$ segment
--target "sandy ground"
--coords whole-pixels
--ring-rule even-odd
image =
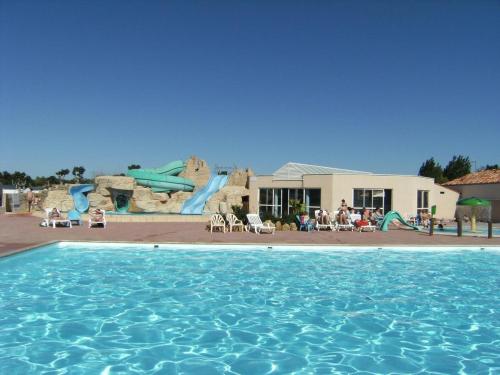
[[[333,232],[329,231],[313,232],[278,232],[274,235],[266,234],[259,235],[246,232],[220,233],[210,233],[206,228],[206,224],[200,223],[181,223],[177,222],[159,223],[108,223],[107,229],[99,228],[89,229],[86,224],[69,228],[45,228],[39,226],[40,218],[28,215],[18,215],[0,214],[0,257],[22,249],[53,241],[66,240],[105,241],[123,241],[153,243],[179,242],[184,243],[240,243],[291,244],[354,245],[430,245],[434,246],[447,245],[489,245],[500,246],[500,238],[488,239],[484,237],[462,237],[439,235],[430,236],[424,233],[419,233],[412,230],[394,229],[387,232]]]

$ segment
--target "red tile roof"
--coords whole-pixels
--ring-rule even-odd
[[[457,185],[480,184],[493,184],[500,183],[500,169],[494,169],[490,170],[485,170],[478,172],[469,174],[453,180],[442,184],[445,186]]]

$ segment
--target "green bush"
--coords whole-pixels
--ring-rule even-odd
[[[236,205],[232,205],[231,208],[233,212],[233,213],[238,219],[243,221],[245,224],[247,220],[246,215],[248,214],[248,210],[243,207],[244,206]]]

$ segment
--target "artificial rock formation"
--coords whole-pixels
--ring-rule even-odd
[[[69,193],[67,188],[62,189],[59,187],[53,190],[49,190],[46,197],[43,199],[42,206],[44,208],[52,208],[56,207],[63,211],[68,211],[73,209],[73,198]]]
[[[252,170],[248,168],[246,169],[235,169],[231,174],[229,177],[227,185],[230,186],[242,186],[248,188],[249,178],[253,176],[254,176],[254,174]]]
[[[209,201],[206,203],[204,213],[211,213],[220,212],[224,214],[228,213],[232,213],[232,206],[235,205],[241,206],[243,203],[243,197],[249,195],[249,190],[242,186],[227,185],[224,187],[211,197]]]
[[[195,156],[191,156],[186,162],[186,167],[184,171],[179,174],[180,177],[191,179],[195,184],[195,191],[200,188],[206,185],[211,176],[211,172],[205,160],[200,159]]]

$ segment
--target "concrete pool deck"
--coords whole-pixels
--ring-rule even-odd
[[[395,229],[387,232],[333,232],[327,231],[315,232],[278,232],[274,235],[266,234],[258,235],[246,232],[220,233],[211,233],[206,229],[206,223],[183,222],[145,223],[108,223],[108,228],[88,228],[86,223],[82,226],[75,226],[71,228],[47,228],[39,226],[40,218],[35,216],[3,214],[0,217],[0,256],[9,254],[25,248],[37,246],[44,243],[63,240],[74,241],[118,241],[152,243],[205,243],[209,244],[226,243],[249,244],[253,243],[266,244],[329,245],[380,246],[388,245],[453,246],[465,245],[472,246],[500,246],[500,238],[472,237],[461,237],[441,235],[430,235],[409,230]]]

